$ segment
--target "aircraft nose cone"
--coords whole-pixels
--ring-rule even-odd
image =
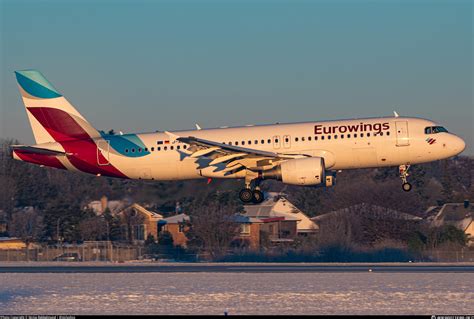
[[[453,145],[454,151],[456,155],[462,153],[464,150],[466,146],[465,141],[461,138],[457,136],[454,136]]]

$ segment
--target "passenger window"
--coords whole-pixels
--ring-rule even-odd
[[[336,135],[335,134],[334,139],[337,139],[338,137],[338,135]]]
[[[299,142],[297,141],[299,140],[297,136],[295,139],[295,142]]]
[[[134,153],[135,151],[134,147],[133,149],[132,147],[131,152]]]
[[[367,132],[367,137],[370,137],[371,135],[370,131],[368,134]]]
[[[271,144],[271,139],[269,139],[267,140],[268,144]]]
[[[384,135],[383,132],[380,132],[380,135],[383,136]]]
[[[361,132],[360,137],[364,137],[364,133],[362,133]]]
[[[321,140],[324,140],[325,137],[323,136],[321,136]]]
[[[154,147],[151,147],[151,151],[153,152],[154,151]]]
[[[140,148],[138,148],[138,152],[141,153],[142,151],[142,149]]]
[[[331,139],[331,136],[330,135],[326,138]]]
[[[161,147],[157,147],[157,151],[160,151],[161,149]]]
[[[310,137],[312,136],[308,137],[308,141],[311,141],[312,138]]]
[[[344,134],[341,134],[340,138],[343,139],[344,138]]]
[[[242,141],[242,145],[245,145],[245,141]]]
[[[170,146],[170,150],[173,150],[174,148],[174,146]]]
[[[239,145],[237,141],[236,140],[235,145]]]
[[[183,148],[186,149],[187,147],[187,145],[184,145]]]
[[[305,141],[305,137],[302,137],[302,141]]]
[[[145,148],[145,152],[149,151],[148,150],[148,148]]]
[[[388,132],[387,130],[386,135],[389,136],[390,134],[389,130]]]
[[[289,138],[285,138],[285,142],[288,143],[289,142]]]
[[[164,148],[165,152],[167,150],[167,146],[165,146]]]
[[[251,145],[252,144],[250,140],[248,141],[248,145]]]
[[[357,134],[354,134],[353,137],[356,138],[357,138]]]
[[[315,141],[318,140],[318,136],[315,136]]]
[[[180,146],[178,144],[177,149],[180,150]]]
[[[125,149],[125,153],[128,153],[130,151],[127,149]]]
[[[275,139],[275,143],[279,143],[279,140],[277,139]]]
[[[255,140],[254,143],[257,144],[258,144],[258,140]]]

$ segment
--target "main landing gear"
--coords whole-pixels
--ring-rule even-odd
[[[239,194],[239,196],[240,200],[244,203],[251,203],[258,204],[264,201],[264,196],[263,192],[261,192],[259,187],[260,179],[250,180],[246,180],[246,188],[242,189]],[[252,189],[252,182],[253,182],[254,186]]]
[[[412,188],[412,186],[409,182],[408,184],[407,177],[409,176],[408,171],[410,167],[410,165],[400,165],[399,168],[400,177],[402,180],[402,188],[405,192],[409,192]]]

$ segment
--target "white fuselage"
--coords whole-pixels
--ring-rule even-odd
[[[434,122],[425,119],[401,117],[387,117],[345,120],[265,125],[207,129],[187,131],[176,131],[172,133],[181,136],[191,136],[211,141],[264,151],[269,151],[281,154],[301,154],[324,158],[326,169],[333,170],[391,166],[429,162],[450,157],[458,154],[464,150],[465,145],[462,139],[453,134],[445,132],[430,134],[425,133],[425,127],[436,126]],[[110,150],[107,159],[116,167],[130,178],[139,179],[168,180],[182,180],[206,177],[225,178],[241,178],[245,176],[245,170],[232,174],[226,174],[215,167],[207,167],[198,162],[203,160],[190,157],[183,143],[173,142],[166,133],[144,133],[137,135],[143,142],[149,154],[138,157],[124,157]],[[145,151],[136,149],[134,153]],[[109,151],[103,148],[102,153]],[[127,153],[132,154],[130,148]]]

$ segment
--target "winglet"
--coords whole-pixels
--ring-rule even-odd
[[[395,111],[393,111],[395,117],[398,118],[399,116],[399,114]]]
[[[170,138],[171,142],[173,142],[177,140],[180,136],[179,136],[168,131],[165,131],[165,134]]]

